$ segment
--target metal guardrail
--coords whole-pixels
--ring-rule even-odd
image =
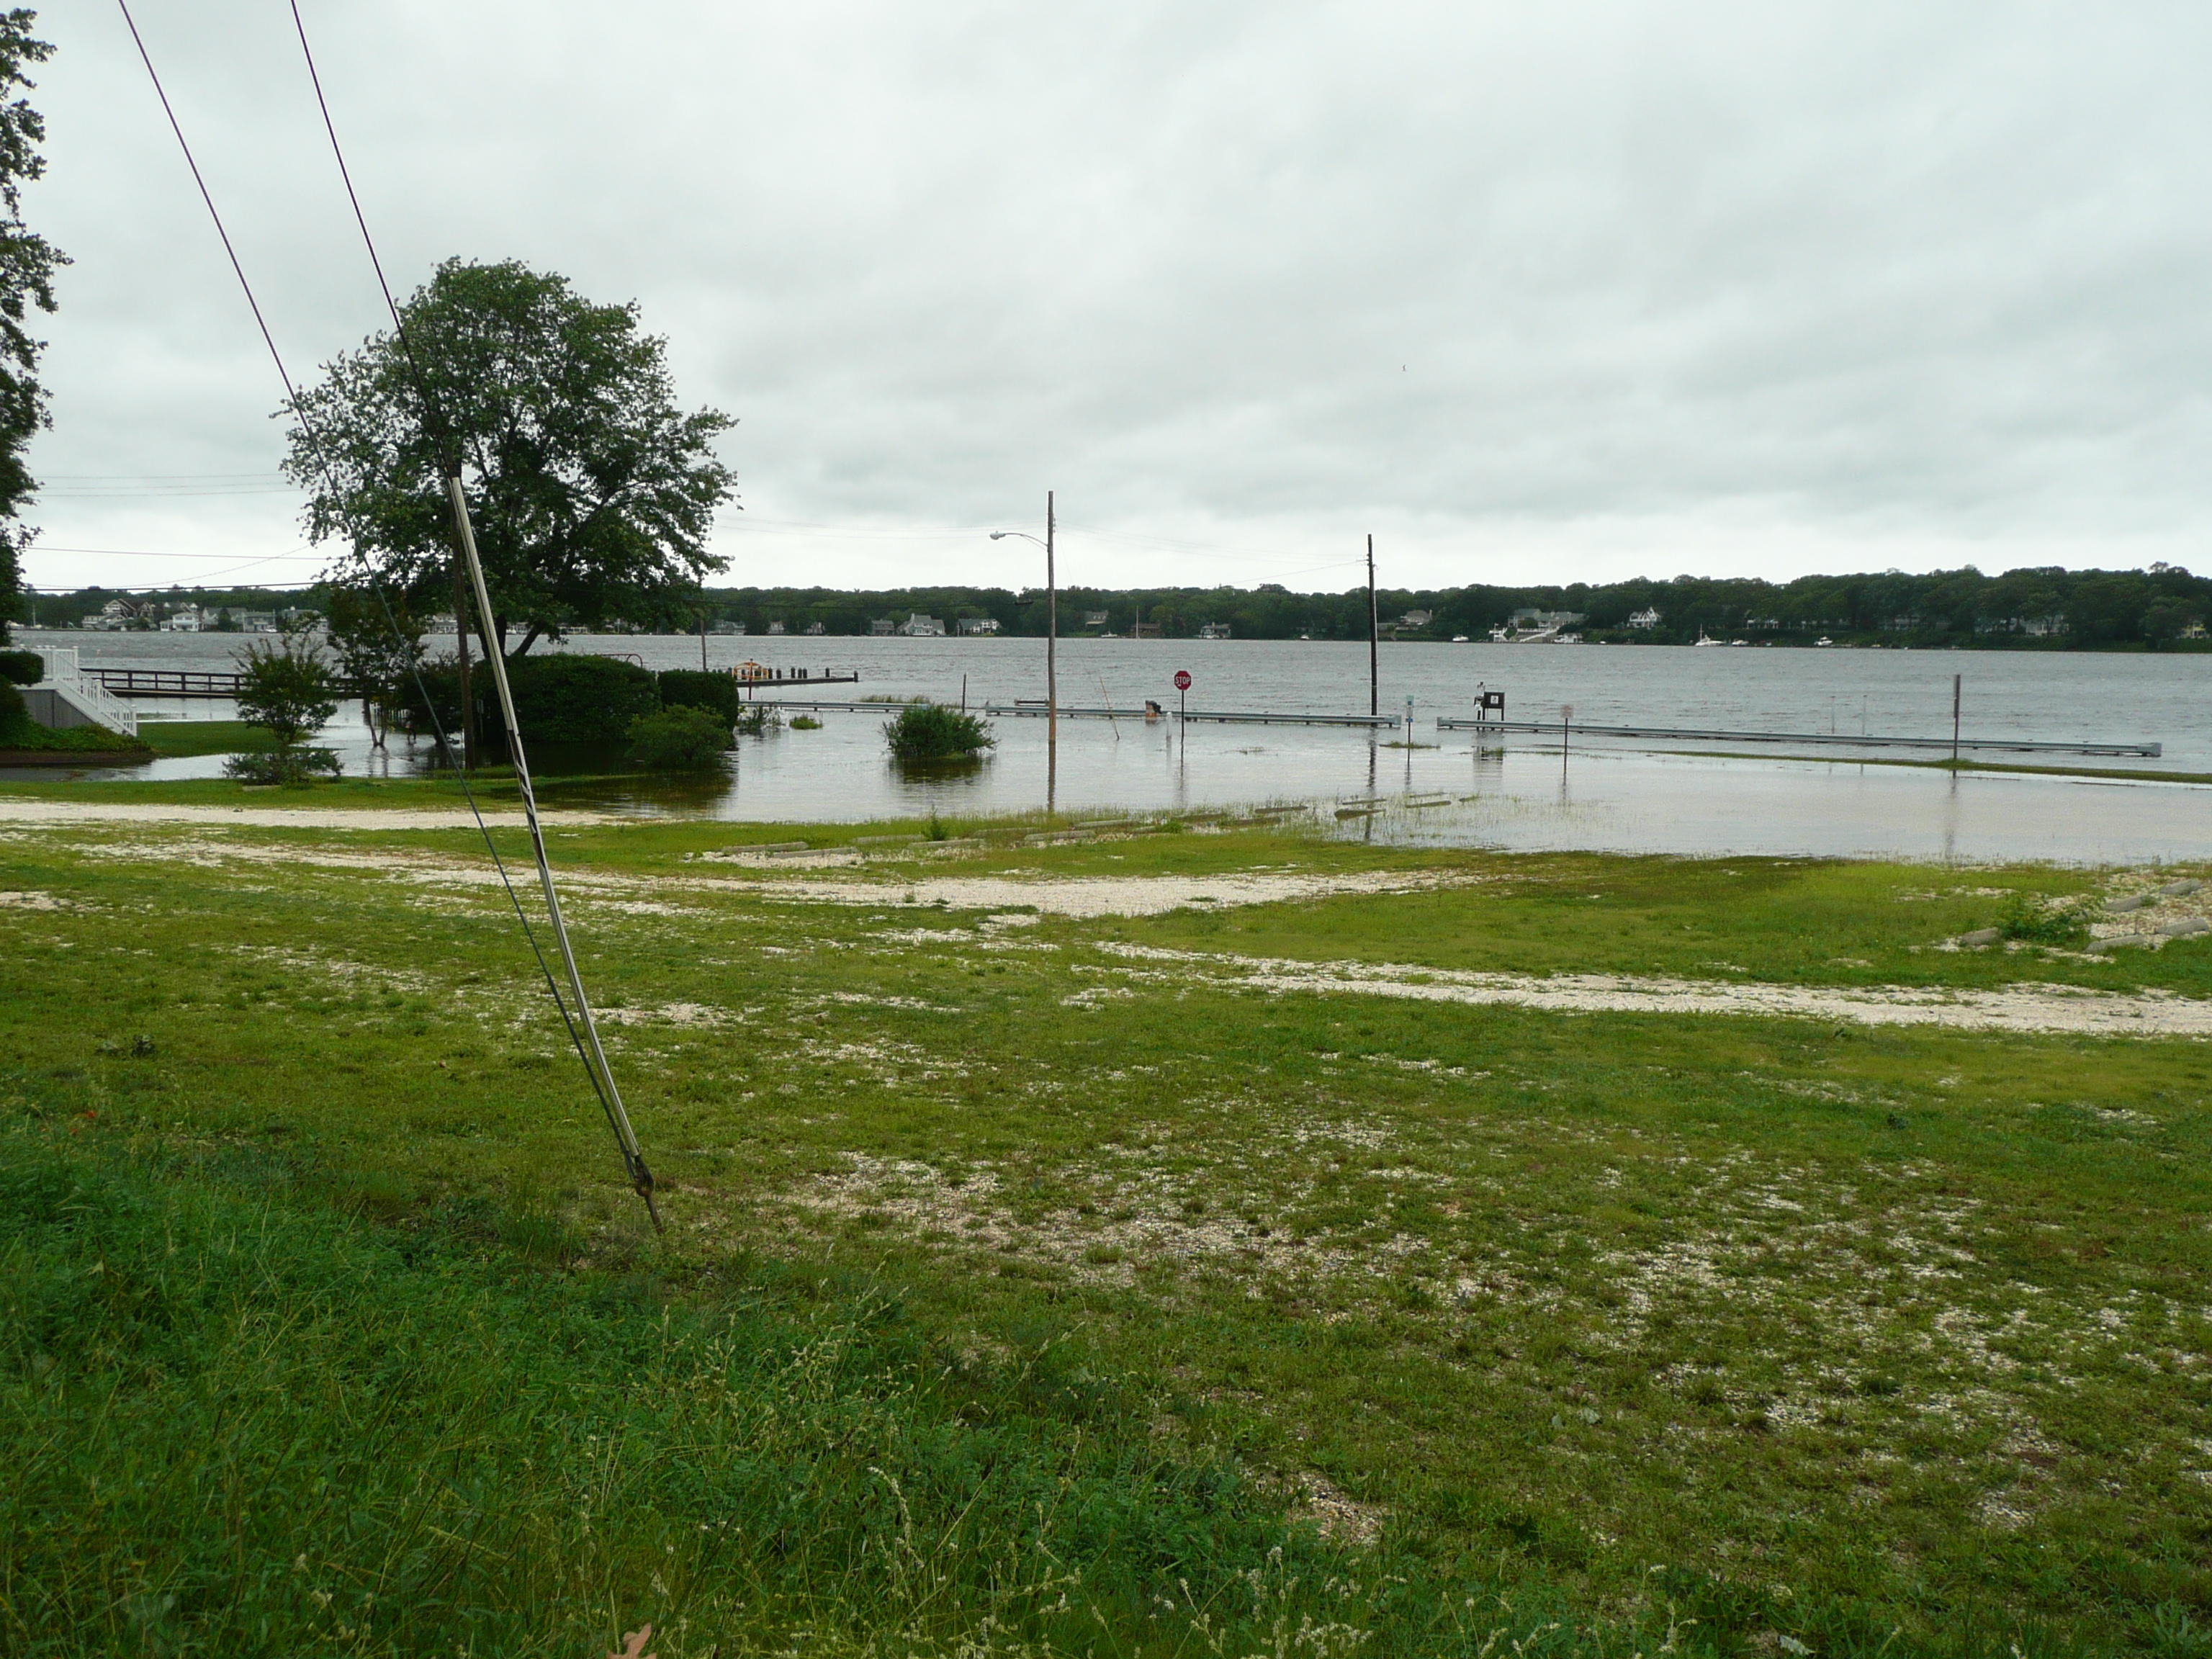
[[[1396,727],[1403,723],[1400,716],[1370,716],[1255,711],[1191,710],[1179,714],[1176,709],[1162,708],[1152,718],[1189,722],[1319,726],[1372,729]],[[1145,720],[1147,713],[1141,704],[1133,708],[1063,705],[1057,710],[1060,719]],[[1046,718],[1049,711],[1042,701],[1020,700],[1012,704],[986,703],[982,711],[988,714],[1023,718]]]
[[[1639,726],[1504,720],[1439,717],[1437,729],[1541,736],[1575,735],[1665,741],[1779,744],[1861,749],[1905,749],[1948,752],[1955,746],[1952,738],[1892,736],[1877,734],[1806,733],[1668,728]],[[1960,736],[1954,743],[1959,750],[2067,754],[2094,756],[2157,757],[2162,754],[2162,744],[2156,742],[2070,742]]]

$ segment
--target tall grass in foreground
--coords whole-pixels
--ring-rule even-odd
[[[885,1301],[766,1276],[708,1315],[663,1307],[641,1286],[544,1273],[447,1231],[375,1228],[198,1167],[156,1168],[36,1127],[0,1133],[0,1649],[12,1654],[421,1654],[597,1656],[648,1618],[665,1659],[806,1644],[806,1651],[1335,1652],[1357,1638],[1323,1602],[1359,1607],[1317,1538],[1291,1528],[1224,1463],[1178,1460],[1096,1381],[1056,1366],[1049,1347],[986,1370],[932,1350]]]
[[[14,1656],[536,1655],[595,1659],[647,1620],[662,1659],[757,1654],[1211,1656],[1212,1659],[1486,1656],[2047,1654],[2084,1650],[2011,1620],[1907,1642],[1877,1609],[1802,1603],[1684,1565],[1653,1569],[1643,1597],[1573,1616],[1574,1597],[1392,1533],[1364,1551],[1334,1547],[1222,1458],[1156,1437],[1146,1406],[1067,1363],[1049,1340],[999,1362],[965,1361],[910,1327],[896,1304],[851,1284],[757,1262],[678,1304],[655,1282],[533,1267],[569,1254],[559,1221],[461,1206],[391,1224],[351,1218],[300,1167],[246,1151],[167,1157],[90,1123],[29,1114],[0,1123],[0,1652]],[[2195,1654],[2193,1627],[2166,1650]]]

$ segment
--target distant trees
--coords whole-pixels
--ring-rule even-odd
[[[31,34],[36,14],[27,8],[0,14],[0,644],[5,644],[21,599],[21,555],[36,532],[21,520],[37,486],[27,468],[27,447],[36,433],[49,424],[46,395],[36,375],[42,344],[27,328],[31,307],[50,313],[55,309],[52,274],[69,259],[43,237],[28,229],[21,212],[20,185],[43,174],[46,163],[38,148],[46,137],[42,118],[17,92],[35,85],[24,73],[25,65],[46,62],[52,48]]]
[[[451,521],[444,480],[448,464],[462,467],[495,615],[477,621],[504,653],[519,659],[539,640],[617,620],[654,621],[694,602],[700,579],[726,566],[707,546],[715,510],[732,496],[734,479],[712,447],[732,418],[710,408],[685,412],[676,404],[661,338],[641,331],[636,306],[598,304],[575,293],[565,278],[512,261],[487,264],[448,259],[400,309],[405,335],[381,334],[325,367],[323,380],[301,395],[285,471],[310,496],[306,521],[312,539],[348,542],[350,569],[395,592],[427,597],[451,568]]]
[[[1585,635],[1638,643],[1686,643],[1699,635],[1804,642],[1827,634],[1840,642],[2045,649],[2212,649],[2200,630],[2212,621],[2212,580],[2170,566],[2133,571],[2081,571],[2027,567],[1992,577],[1972,569],[1916,575],[1893,572],[1811,576],[1779,585],[1754,579],[1641,578],[1618,583],[1380,590],[1380,613],[1386,623],[1417,610],[1432,613],[1425,629],[1400,630],[1399,638],[1481,637],[1521,607],[1581,612]],[[872,618],[978,615],[996,619],[1001,636],[1041,636],[1046,613],[1042,590],[934,586],[858,592],[796,587],[691,591],[672,620],[687,630],[706,619],[745,624],[757,650],[772,649],[798,661],[837,661],[837,647],[808,641],[807,628],[818,622],[830,637],[866,636]],[[1126,635],[1133,617],[1170,638],[1191,636],[1206,621],[1228,624],[1237,640],[1364,641],[1368,625],[1364,586],[1339,593],[1295,593],[1273,586],[1261,588],[1062,588],[1059,605],[1063,634],[1080,635],[1086,612],[1106,611],[1112,630]],[[331,604],[331,587],[299,596],[236,589],[192,592],[204,611],[220,602],[240,611]],[[64,623],[134,596],[90,587],[71,594],[42,596],[41,616]],[[1656,629],[1630,629],[1628,617],[1648,609],[1661,613]],[[771,647],[761,639],[773,621],[787,629]],[[621,620],[649,626],[656,614],[649,609]],[[159,615],[162,593],[143,596]]]
[[[1971,568],[1917,575],[1895,572],[1810,576],[1779,585],[1753,578],[1639,578],[1618,583],[1380,590],[1379,608],[1385,623],[1414,610],[1431,612],[1430,624],[1400,637],[1482,637],[1520,607],[1582,612],[1586,633],[1651,643],[1686,643],[1699,635],[1808,641],[1823,635],[1866,643],[2065,648],[2154,648],[2189,637],[2198,624],[2212,622],[2212,581],[2167,566],[2141,571],[2093,572],[2033,567],[1992,577]],[[1364,586],[1339,593],[1295,593],[1271,584],[1252,591],[1229,587],[1133,589],[1063,587],[1060,602],[1063,633],[1079,634],[1085,612],[1107,611],[1114,631],[1126,633],[1133,616],[1171,638],[1192,635],[1207,621],[1229,624],[1237,639],[1364,640],[1368,627]],[[1041,635],[1046,615],[1042,591],[933,587],[852,593],[818,589],[747,589],[705,594],[708,611],[763,633],[768,620],[823,619],[832,634],[864,635],[868,617],[979,612],[996,617],[1005,635]],[[1658,628],[1630,630],[1627,617],[1648,608],[1660,611]]]

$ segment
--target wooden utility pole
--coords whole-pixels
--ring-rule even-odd
[[[1367,536],[1366,555],[1370,625],[1370,716],[1379,715],[1379,620],[1375,579],[1373,538],[1371,532]]]
[[[462,744],[462,763],[465,770],[475,770],[479,761],[471,685],[471,658],[469,642],[469,612],[463,572],[463,561],[458,551],[452,566],[454,598]]]
[[[1056,623],[1055,517],[1054,492],[1048,490],[1046,549],[1048,565],[1048,813],[1056,793],[1057,692],[1056,684]]]

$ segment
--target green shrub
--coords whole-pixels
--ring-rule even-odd
[[[8,747],[66,755],[105,755],[131,762],[152,757],[152,750],[141,740],[94,724],[67,728],[51,728],[27,719],[25,725],[9,735]]]
[[[0,684],[27,685],[36,684],[44,678],[44,660],[39,653],[28,650],[0,650]]]
[[[2006,939],[2045,945],[2066,945],[2078,942],[2088,930],[2087,919],[2077,904],[2051,901],[2033,893],[2017,891],[2008,900],[1998,925]]]
[[[637,665],[614,658],[580,653],[525,658],[507,665],[525,743],[618,743],[625,741],[631,722],[661,708],[658,677]],[[473,660],[471,687],[479,737],[489,755],[504,751],[503,725],[492,672],[487,663]],[[435,726],[458,739],[460,720],[458,668],[450,659],[422,670],[422,683],[436,715]],[[431,733],[434,726],[410,684],[403,717],[404,728],[419,735]]]
[[[95,724],[64,728],[49,727],[31,718],[24,696],[14,683],[0,678],[0,748],[52,753],[58,756],[110,755],[126,759],[145,759],[151,753],[144,741]]]
[[[682,707],[708,709],[721,716],[726,724],[734,725],[741,711],[740,689],[733,677],[726,672],[669,669],[658,675],[660,704],[665,708]]]
[[[337,683],[309,627],[289,628],[273,641],[256,641],[239,661],[241,678],[237,700],[241,720],[270,731],[280,749],[293,746],[325,725],[337,710]]]
[[[637,717],[629,727],[629,761],[654,769],[703,769],[715,766],[732,744],[732,725],[720,714],[707,708],[678,706]]]
[[[950,707],[918,702],[907,707],[883,726],[892,756],[902,761],[935,761],[970,758],[995,743],[986,723],[979,717]]]
[[[810,715],[800,714],[794,716],[789,724],[793,730],[805,730],[809,731],[823,729],[823,721]]]
[[[280,744],[268,750],[230,755],[223,763],[223,775],[240,781],[260,784],[306,785],[317,777],[337,778],[343,775],[343,764],[337,754],[329,749],[294,744]]]

